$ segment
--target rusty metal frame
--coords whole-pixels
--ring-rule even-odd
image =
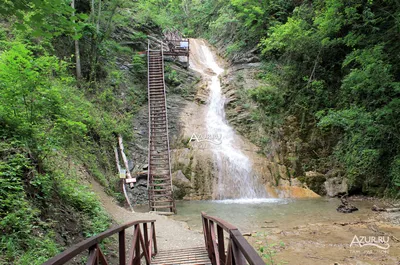
[[[148,171],[147,185],[148,193],[149,193],[150,192],[149,187],[149,186],[152,181],[150,178],[151,178],[151,152],[150,154],[151,146],[151,120],[150,101],[150,40],[148,40],[147,59],[148,69],[147,73],[148,73],[147,79],[148,85],[148,111]],[[151,206],[150,199],[149,201],[149,206]],[[148,194],[149,198],[150,198],[149,194]]]
[[[169,209],[169,212],[176,213],[176,209],[175,202],[173,198],[173,189],[171,172],[170,148],[168,122],[168,111],[166,97],[166,89],[164,77],[164,57],[165,45],[162,41],[152,42],[148,41],[148,78],[149,132],[148,159],[149,166],[148,169],[148,184],[149,206],[150,210],[158,211],[163,213],[167,213],[166,211],[157,209]],[[155,183],[155,178],[153,173],[157,172],[157,168],[168,169],[168,173],[156,177],[158,181],[161,176],[163,178],[162,183]],[[166,155],[158,159],[153,157],[151,152],[157,149],[157,147],[160,147],[166,151]],[[155,186],[164,186],[165,190],[156,194]],[[163,122],[163,128],[155,128],[158,127],[157,114]],[[164,140],[161,133],[165,134],[166,138],[164,142]],[[157,200],[162,197],[164,197],[164,200]],[[155,59],[158,63],[153,63]],[[154,139],[161,138],[157,141]],[[160,160],[159,164],[156,160]],[[153,123],[154,118],[154,129],[153,127]],[[154,98],[154,104],[152,101]]]

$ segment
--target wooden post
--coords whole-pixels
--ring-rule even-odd
[[[116,160],[116,165],[118,170],[118,174],[121,174],[121,168],[119,158],[117,147],[114,147],[115,158]],[[122,189],[126,200],[132,212],[134,212],[133,208],[127,195],[127,194],[125,186],[124,180],[122,180]]]
[[[125,241],[125,229],[119,232],[119,260],[120,264],[118,265],[126,265],[126,255],[125,250],[126,252]]]
[[[128,161],[126,156],[124,152],[124,148],[123,143],[122,136],[119,135],[118,138],[119,145],[121,154],[126,170],[126,174],[128,179],[131,179],[132,177],[130,173]],[[132,183],[130,183],[130,188],[133,188],[134,186],[134,184]],[[136,182],[136,180],[137,179],[133,178],[133,182]]]

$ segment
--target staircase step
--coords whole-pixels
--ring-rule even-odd
[[[150,187],[149,186],[149,190],[153,192],[161,192],[170,191],[170,189],[154,189]]]
[[[173,206],[171,205],[167,205],[163,206],[151,206],[151,208],[156,209],[169,208],[173,208]]]
[[[164,89],[155,90],[154,88],[154,90],[150,90],[150,95],[158,95],[159,94],[164,95],[165,94]]]
[[[152,134],[154,134],[150,137],[156,136],[154,137],[159,137],[164,136],[162,137],[167,137],[167,133],[166,135],[167,131],[165,130],[161,131],[154,129],[156,130],[152,130]],[[154,135],[155,134],[157,135]]]
[[[173,202],[173,200],[166,200],[158,201],[154,200],[149,202],[154,203],[160,203]]]
[[[158,163],[155,163],[157,162],[152,160],[150,164],[151,167],[155,166],[159,166],[157,165],[161,166],[165,166],[165,167],[169,166],[169,163],[162,162]]]
[[[162,170],[164,171],[158,170],[150,170],[150,173],[153,175],[161,175],[159,176],[170,174],[170,171],[168,170]],[[158,171],[159,173],[156,172]]]
[[[150,91],[152,92],[148,93],[148,97],[161,96],[166,96],[166,92],[163,91],[165,90],[161,90],[157,91]]]
[[[150,158],[151,160],[156,159],[162,159],[169,160],[167,155],[150,155]],[[165,158],[160,158],[163,157]]]
[[[152,132],[153,135],[150,137],[167,137],[166,130],[164,131],[160,131],[162,132],[158,131],[155,130],[153,131]],[[157,135],[154,135],[155,134]]]
[[[155,107],[151,107],[150,110],[151,112],[155,112],[156,113],[158,111],[164,111],[164,114],[166,110],[165,110],[164,106],[160,105],[162,106]],[[153,101],[156,100],[160,100],[158,99],[152,99]]]
[[[155,181],[161,180],[166,181],[164,180],[170,181],[170,179],[169,174],[167,178],[167,176],[165,177],[160,177],[154,176],[153,179]]]
[[[164,130],[165,134],[163,135],[153,135],[149,138],[152,139],[157,139],[155,140],[159,141],[165,138],[166,139],[168,138],[166,130],[165,132]]]
[[[151,150],[150,155],[163,155],[168,156],[168,152],[163,152],[157,153],[157,151]]]
[[[171,197],[171,195],[163,194],[156,194],[151,197],[155,198],[170,197]]]
[[[163,183],[159,184],[151,184],[148,186],[154,187],[158,187],[169,186],[172,184],[168,183]]]

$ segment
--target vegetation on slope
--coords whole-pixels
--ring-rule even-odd
[[[131,125],[134,114],[146,100],[145,59],[135,52],[144,50],[142,42],[151,28],[139,23],[133,23],[132,12],[134,4],[116,0],[90,1],[72,1],[75,8],[71,8],[71,1],[54,0],[50,1],[4,1],[0,7],[0,232],[0,264],[40,264],[69,245],[107,229],[111,222],[93,193],[84,185],[89,183],[86,176],[90,175],[107,187],[108,191],[119,198],[119,180],[116,175],[113,148],[116,144],[116,136],[121,133],[127,141],[132,138]],[[78,66],[76,44],[78,44],[80,61]],[[118,42],[127,42],[129,46],[123,46]]]

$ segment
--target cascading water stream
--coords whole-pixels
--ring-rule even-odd
[[[218,171],[218,182],[214,192],[215,199],[247,199],[266,198],[267,194],[264,187],[252,172],[252,164],[250,160],[246,155],[242,153],[236,143],[238,137],[226,121],[224,107],[226,99],[223,95],[221,90],[220,75],[225,71],[218,64],[210,48],[199,40],[193,40],[191,46],[196,49],[196,61],[191,60],[191,68],[201,73],[209,79],[208,84],[210,93],[207,104],[206,124],[208,136],[213,138],[217,138],[221,137],[221,144],[210,144],[215,158],[215,164]],[[210,73],[209,69],[213,70]]]

